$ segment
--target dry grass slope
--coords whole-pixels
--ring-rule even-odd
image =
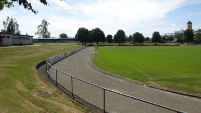
[[[85,113],[89,111],[83,107],[81,107],[75,102],[71,99],[66,97],[59,91],[50,86],[43,82],[36,72],[35,67],[36,64],[46,58],[53,55],[79,47],[79,45],[71,43],[62,43],[64,44],[58,43],[60,44],[52,44],[36,46],[28,46],[16,47],[0,48],[0,113],[36,113],[40,112],[45,113]],[[46,91],[52,92],[51,95],[43,96],[39,97],[35,96],[35,92]]]

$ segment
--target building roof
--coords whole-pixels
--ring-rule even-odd
[[[192,24],[192,22],[190,21],[188,21],[187,24]]]
[[[21,36],[33,37],[34,36],[25,35],[21,35],[8,33],[0,32],[0,36],[2,34],[10,35]]]

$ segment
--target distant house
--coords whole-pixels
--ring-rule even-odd
[[[32,45],[33,43],[33,36],[21,35],[6,33],[0,32],[0,47],[5,46],[20,45]]]

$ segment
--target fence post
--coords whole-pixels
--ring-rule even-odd
[[[57,77],[57,68],[56,71],[56,86],[58,86]]]
[[[103,107],[104,113],[106,113],[105,108],[105,89],[103,89]]]
[[[51,67],[49,63],[47,61],[46,64],[46,74],[49,76],[48,72],[49,68],[50,67]]]
[[[47,75],[48,64],[46,59],[46,73]]]
[[[74,100],[74,96],[73,83],[73,77],[71,75],[71,87],[72,97]]]

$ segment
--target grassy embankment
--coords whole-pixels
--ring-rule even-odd
[[[41,61],[53,55],[79,47],[79,45],[71,43],[57,43],[53,44],[44,45],[40,44],[42,46],[24,46],[18,47],[0,48],[0,113],[32,113],[45,112],[54,113],[81,112],[89,112],[83,108],[78,105],[72,100],[65,97],[61,92],[46,84],[40,78],[37,74],[35,69],[35,65]],[[34,94],[39,91],[51,91],[52,95],[40,97],[36,97]]]
[[[201,94],[201,46],[172,46],[174,47],[166,46],[136,46],[130,47],[112,46],[110,47],[99,47],[96,52],[94,61],[95,65],[101,69],[108,71],[112,73],[127,77],[133,79],[138,80],[142,82],[154,82],[163,86],[192,93],[197,93]]]

